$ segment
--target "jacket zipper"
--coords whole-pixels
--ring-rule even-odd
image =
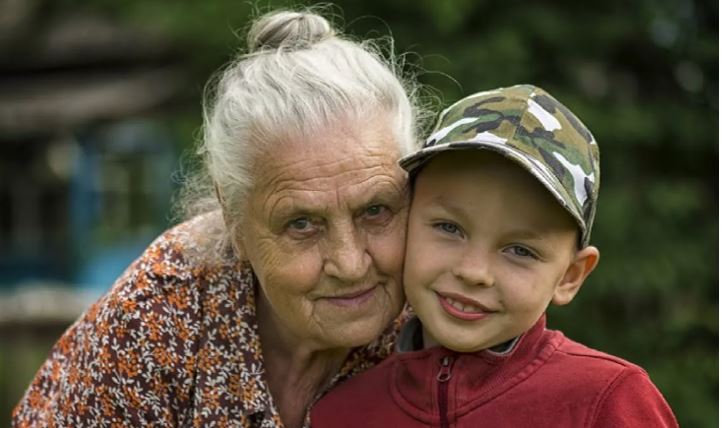
[[[449,356],[443,356],[440,361],[441,366],[438,372],[436,379],[438,382],[438,406],[440,414],[440,428],[449,428],[449,422],[447,417],[448,409],[448,382],[452,376],[452,358]]]

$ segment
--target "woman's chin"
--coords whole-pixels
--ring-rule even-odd
[[[379,313],[352,321],[343,322],[339,322],[331,326],[325,333],[326,338],[325,342],[332,347],[336,348],[340,347],[349,348],[364,346],[376,340],[395,318],[397,314],[392,311],[386,311],[389,313]]]
[[[321,316],[317,325],[325,326],[325,335],[328,342],[333,342],[337,346],[354,347],[366,345],[378,338],[385,329],[401,312],[404,303],[401,296],[397,297],[390,296],[384,288],[380,286],[368,292],[345,299],[323,299],[317,302],[317,314]]]

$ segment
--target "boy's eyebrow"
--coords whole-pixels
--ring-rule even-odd
[[[443,209],[447,210],[452,214],[459,216],[466,216],[464,209],[454,202],[447,198],[443,195],[438,195],[432,199],[432,202],[440,205]]]
[[[514,237],[519,239],[534,240],[544,240],[544,236],[541,234],[528,229],[519,229],[517,230],[513,230],[506,233],[506,235],[510,237]]]

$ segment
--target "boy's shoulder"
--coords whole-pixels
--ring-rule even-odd
[[[625,426],[678,427],[676,419],[664,397],[651,380],[647,372],[639,366],[622,358],[600,351],[564,337],[564,339],[546,366],[546,371],[551,378],[556,377],[558,381],[549,385],[558,385],[548,392],[554,397],[558,391],[560,397],[577,397],[578,402],[591,402],[591,409],[587,417],[589,421],[596,421],[595,426]]]
[[[616,387],[616,385],[627,384],[651,383],[648,373],[641,367],[623,358],[597,350],[566,337],[561,334],[563,340],[546,363],[538,377],[548,375],[555,382],[549,383],[549,388],[585,395],[593,394],[595,396]]]
[[[645,372],[641,367],[623,358],[592,348],[567,337],[563,335],[563,339],[557,350],[560,358],[569,359],[577,364],[584,365],[588,367],[593,366],[600,369],[615,371],[629,370]]]

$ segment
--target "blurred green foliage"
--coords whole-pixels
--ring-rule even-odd
[[[571,306],[551,309],[548,324],[565,331],[570,337],[644,366],[666,397],[683,427],[715,427],[717,422],[718,346],[717,210],[718,6],[715,0],[611,0],[522,2],[493,0],[337,0],[331,10],[343,16],[344,30],[360,37],[394,36],[397,54],[407,52],[407,71],[420,72],[419,81],[434,89],[443,107],[474,91],[525,82],[542,86],[567,105],[589,126],[600,144],[602,157],[602,189],[593,240],[603,253],[600,265]],[[187,147],[193,143],[193,130],[200,125],[199,102],[203,86],[210,74],[243,47],[243,29],[251,12],[288,4],[282,1],[259,3],[225,0],[180,0],[173,2],[142,0],[57,0],[48,9],[52,17],[71,13],[94,13],[173,38],[195,83],[188,88],[187,103],[169,121]]]

